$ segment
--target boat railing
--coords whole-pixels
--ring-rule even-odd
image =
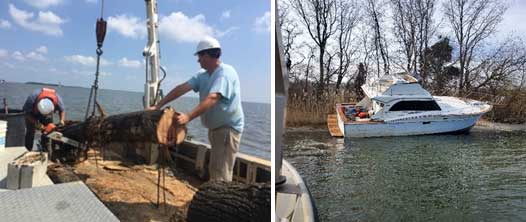
[[[182,168],[202,179],[206,179],[208,174],[208,166],[210,155],[210,145],[193,140],[184,140],[186,141],[170,154],[177,160],[175,162],[177,166]],[[244,154],[237,152],[233,173],[233,179],[240,182],[247,183],[263,183],[270,182],[271,178],[271,164],[269,160],[264,159],[251,155]]]

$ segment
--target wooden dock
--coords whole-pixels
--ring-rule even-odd
[[[329,114],[327,117],[327,125],[331,136],[336,137],[342,137],[344,136],[340,129],[339,129],[337,117],[337,114]]]

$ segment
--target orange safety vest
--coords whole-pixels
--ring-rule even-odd
[[[58,98],[54,89],[48,88],[42,88],[42,89],[36,100],[34,104],[34,113],[38,113],[38,108],[37,106],[39,101],[45,98],[46,98],[50,99],[55,107],[58,105]]]

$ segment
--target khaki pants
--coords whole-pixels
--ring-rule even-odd
[[[211,181],[232,181],[232,177],[236,154],[239,150],[239,146],[241,135],[242,134],[229,127],[221,127],[213,130],[209,130],[208,134],[211,145],[211,150],[209,166],[209,173]]]

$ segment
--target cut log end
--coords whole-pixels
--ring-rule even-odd
[[[157,133],[157,139],[159,144],[166,145],[173,145],[180,144],[184,141],[186,134],[187,130],[185,126],[177,124],[174,119],[180,114],[170,107],[164,109],[156,129]]]

